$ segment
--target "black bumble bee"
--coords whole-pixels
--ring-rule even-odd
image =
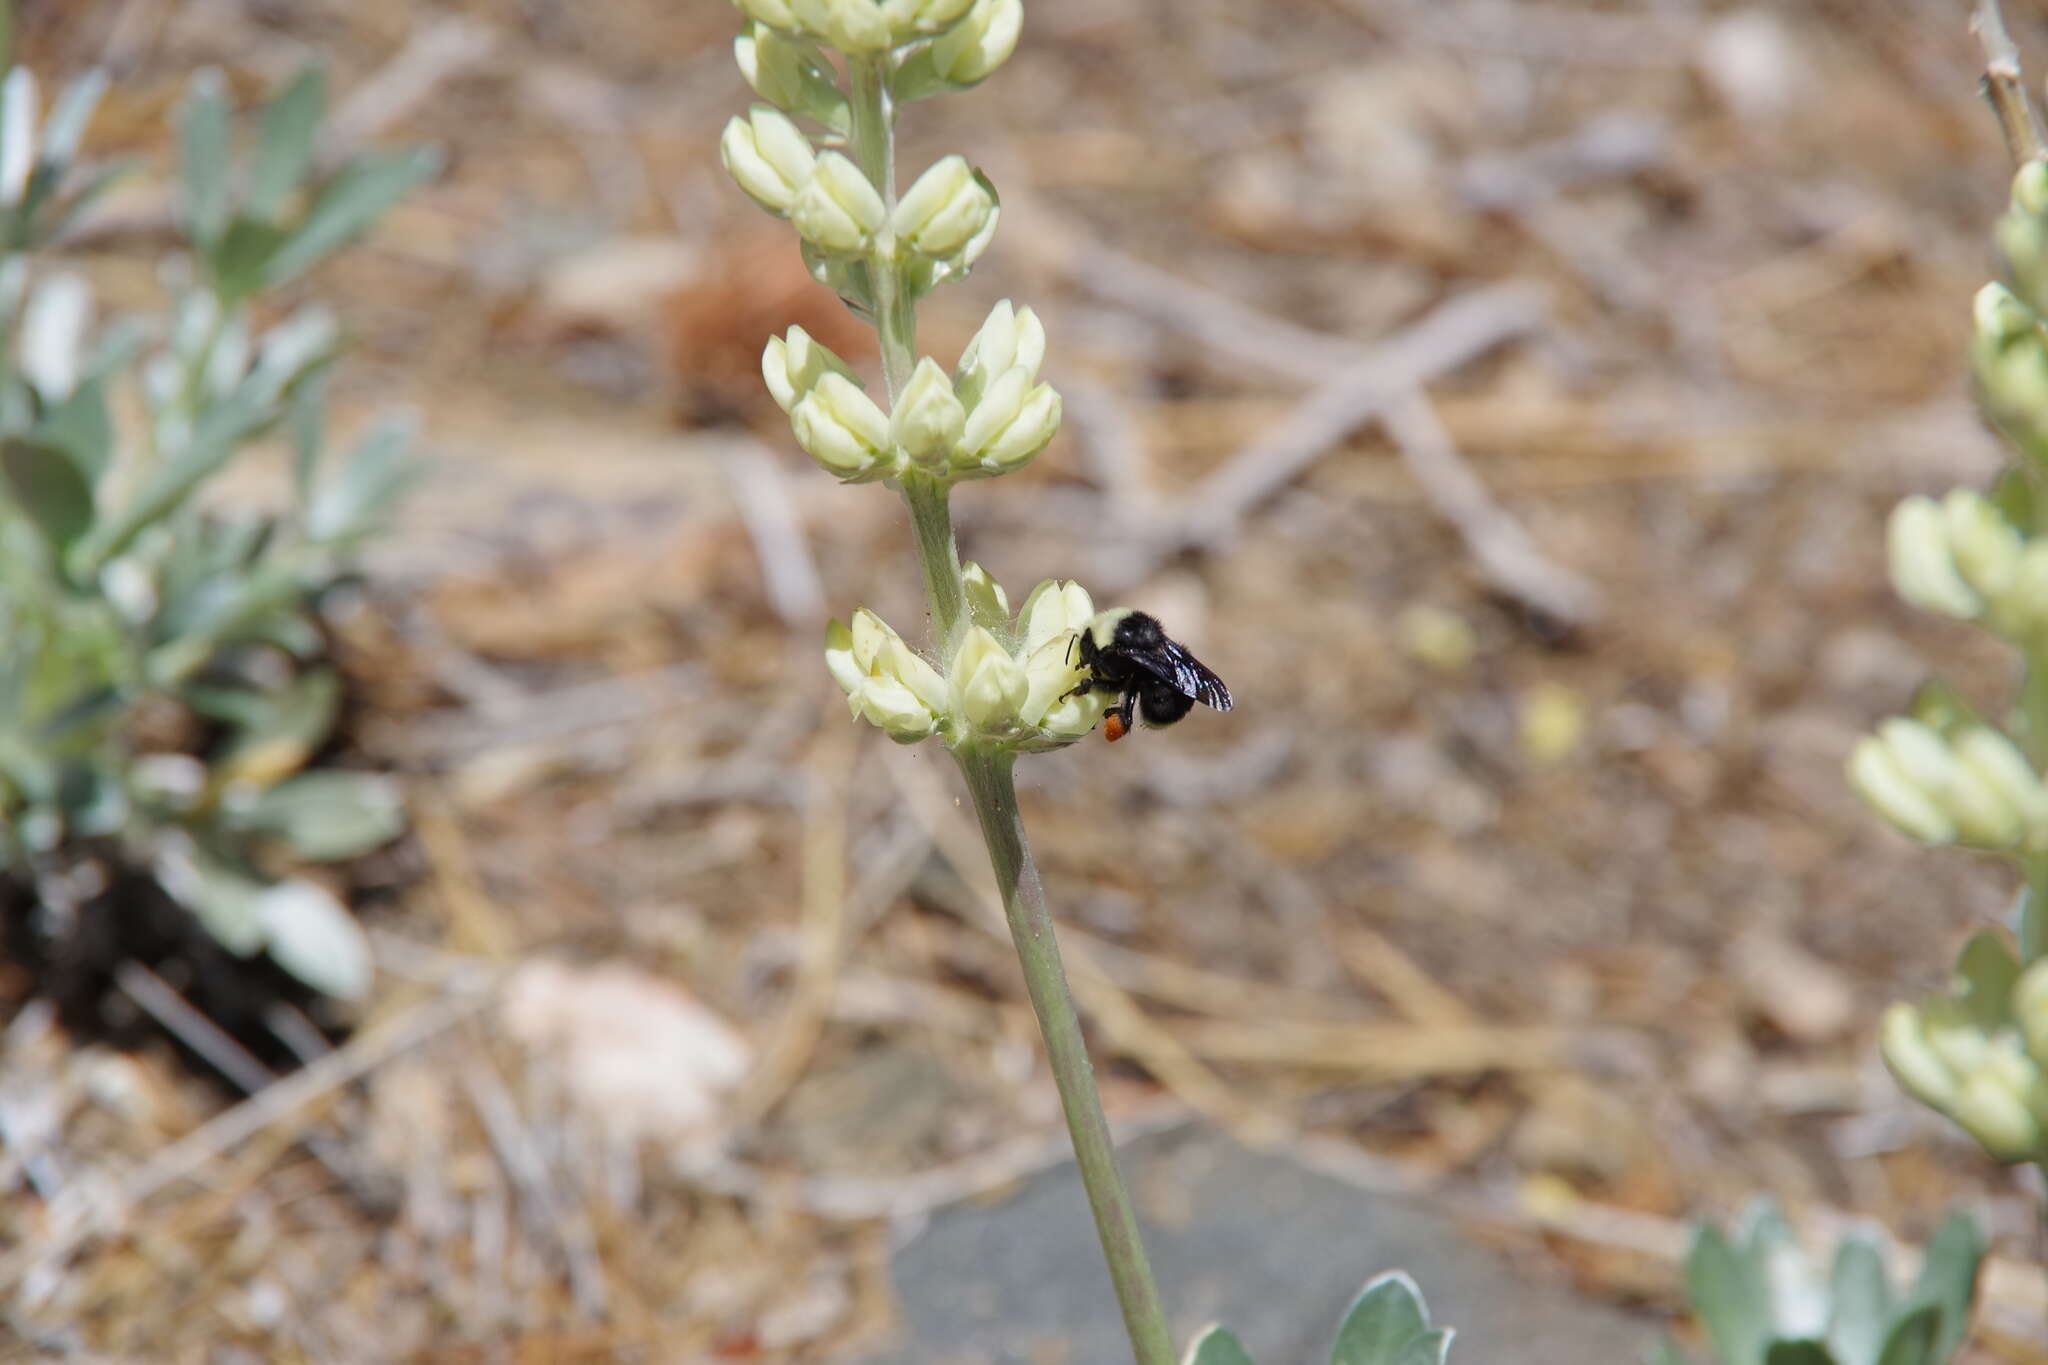
[[[1132,728],[1134,709],[1150,727],[1164,727],[1183,719],[1198,700],[1222,712],[1232,709],[1232,697],[1223,682],[1182,645],[1166,636],[1156,618],[1133,609],[1117,609],[1098,613],[1076,637],[1080,663],[1090,674],[1067,695],[1081,695],[1095,690],[1122,694],[1105,718],[1105,737],[1114,743]]]

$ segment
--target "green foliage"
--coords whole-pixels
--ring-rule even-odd
[[[340,579],[347,552],[384,525],[411,475],[408,428],[386,422],[333,458],[327,446],[324,380],[339,343],[333,318],[308,305],[264,329],[254,315],[277,316],[276,290],[361,233],[436,165],[427,150],[364,154],[317,175],[326,80],[309,66],[253,119],[253,149],[237,157],[238,124],[216,73],[199,76],[177,115],[179,211],[196,267],[165,273],[189,281],[161,320],[94,328],[90,291],[79,277],[58,273],[30,282],[29,255],[49,242],[101,182],[72,164],[100,79],[74,83],[34,141],[33,79],[19,69],[0,82],[0,640],[0,871],[54,902],[87,845],[144,868],[222,944],[242,956],[265,951],[298,978],[334,996],[359,996],[368,984],[368,956],[356,923],[328,891],[280,866],[354,857],[393,838],[404,825],[395,788],[372,774],[306,769],[335,724],[339,680],[324,666],[318,604]],[[202,504],[209,483],[273,433],[289,439],[297,497],[284,517],[232,516]],[[115,390],[140,393],[140,420],[115,421]],[[8,198],[9,157],[33,162],[18,198]]]
[[[1688,1296],[1719,1365],[1941,1365],[1964,1340],[1984,1245],[1974,1221],[1960,1212],[1949,1216],[1930,1243],[1919,1275],[1905,1294],[1894,1292],[1877,1243],[1857,1234],[1844,1239],[1826,1276],[1806,1257],[1780,1213],[1766,1201],[1754,1207],[1731,1236],[1710,1224],[1699,1227],[1685,1268]],[[1667,1341],[1651,1357],[1657,1365],[1686,1365],[1686,1357]]]
[[[1375,1278],[1362,1289],[1341,1319],[1329,1358],[1329,1365],[1444,1365],[1454,1330],[1431,1326],[1422,1293],[1406,1272],[1394,1271]],[[1212,1325],[1199,1334],[1184,1357],[1184,1365],[1253,1365],[1253,1361],[1235,1335],[1221,1325]]]

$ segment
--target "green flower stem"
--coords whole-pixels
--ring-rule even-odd
[[[1173,1348],[1126,1189],[1116,1168],[1113,1144],[1058,950],[1055,934],[1017,808],[1012,771],[1015,756],[968,749],[956,754],[977,812],[1063,1107],[1080,1171],[1138,1365],[1174,1365]],[[912,474],[902,481],[936,640],[949,657],[966,612],[962,571],[950,520],[948,483]],[[850,141],[852,157],[891,211],[895,208],[893,122],[886,56],[849,59]],[[867,261],[884,372],[892,406],[915,366],[915,302],[903,276],[892,231],[885,224]]]
[[[890,214],[896,206],[893,134],[894,112],[888,81],[888,56],[849,59],[850,109],[850,144],[855,162],[880,195]],[[885,220],[868,262],[887,391],[892,403],[908,380],[916,363],[914,300],[904,285],[893,232]]]
[[[1092,1069],[1063,969],[1054,928],[1022,826],[1013,783],[1013,755],[964,750],[957,756],[980,821],[1030,997],[1039,1021],[1079,1167],[1137,1365],[1173,1365],[1174,1352],[1129,1197],[1116,1166],[1113,1143],[1092,1075]]]

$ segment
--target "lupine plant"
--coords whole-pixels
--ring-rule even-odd
[[[1906,715],[1886,720],[1854,749],[1847,771],[1864,800],[1906,835],[1928,846],[1952,846],[1989,854],[2014,866],[2021,882],[2010,933],[1987,927],[1964,944],[1947,991],[1919,1005],[1894,1004],[1884,1018],[1880,1045],[1891,1071],[1908,1092],[1954,1121],[2001,1163],[2048,1163],[2048,788],[2040,775],[2048,759],[2048,152],[1993,5],[1980,6],[1979,26],[1994,56],[1986,83],[2019,166],[1995,235],[2006,278],[1983,286],[1975,298],[1969,355],[1983,410],[2018,458],[1984,491],[1958,487],[1942,497],[1910,496],[1893,511],[1888,528],[1889,576],[1900,597],[1923,610],[1973,624],[2008,645],[2017,655],[2022,678],[2014,705],[1983,711],[1940,681],[1924,686]]]
[[[742,191],[795,228],[809,271],[878,331],[883,389],[874,397],[848,364],[798,327],[767,342],[763,377],[803,449],[845,484],[880,483],[898,492],[907,507],[932,623],[931,640],[916,646],[865,608],[827,628],[824,659],[854,714],[903,744],[935,740],[953,755],[974,801],[1134,1354],[1140,1365],[1168,1365],[1175,1356],[1092,1076],[1045,901],[1018,811],[1012,770],[1018,757],[1073,744],[1101,722],[1110,696],[1087,689],[1078,636],[1101,618],[1084,586],[1055,578],[1037,584],[1013,614],[1004,588],[957,553],[947,501],[954,484],[1011,473],[1040,453],[1060,426],[1061,397],[1038,377],[1048,341],[1034,310],[1000,301],[951,367],[917,351],[917,302],[941,284],[964,276],[989,245],[1000,217],[996,190],[962,155],[943,156],[899,192],[894,137],[897,116],[911,102],[979,84],[1011,55],[1022,29],[1022,0],[735,0],[746,21],[734,47],[739,68],[762,101],[725,128],[721,159]],[[1449,1333],[1428,1328],[1419,1297],[1405,1279],[1374,1282],[1347,1317],[1335,1359],[1341,1365],[1434,1365]],[[1247,1358],[1233,1336],[1217,1327],[1198,1340],[1188,1357],[1205,1365],[1232,1365]]]
[[[1930,1241],[1917,1277],[1903,1293],[1892,1284],[1880,1245],[1869,1236],[1854,1233],[1842,1240],[1826,1273],[1811,1261],[1776,1208],[1766,1200],[1754,1206],[1730,1236],[1711,1224],[1697,1228],[1686,1266],[1687,1295],[1711,1345],[1716,1365],[1942,1365],[1965,1338],[1984,1243],[1974,1222],[1962,1214],[1951,1215]],[[1688,1365],[1686,1356],[1666,1342],[1653,1365]]]
[[[409,474],[407,428],[388,422],[329,459],[324,386],[340,341],[335,318],[314,304],[279,313],[273,292],[367,229],[435,165],[427,151],[362,154],[329,171],[317,165],[325,78],[309,67],[239,132],[217,73],[202,73],[178,113],[178,221],[191,249],[165,263],[168,315],[96,326],[90,286],[74,272],[36,273],[35,259],[107,183],[112,171],[84,172],[77,153],[104,77],[90,74],[68,87],[39,129],[35,79],[19,66],[0,85],[0,640],[0,878],[35,900],[35,934],[55,945],[81,933],[80,916],[103,913],[109,881],[136,874],[156,884],[234,955],[265,954],[316,990],[352,998],[368,986],[369,957],[355,920],[333,894],[288,864],[353,857],[392,838],[404,819],[394,787],[378,775],[307,766],[332,732],[340,693],[317,610],[358,544],[381,527]],[[290,448],[296,497],[282,518],[230,514],[202,504],[207,485],[259,441],[276,435]],[[137,416],[116,418],[132,392]]]

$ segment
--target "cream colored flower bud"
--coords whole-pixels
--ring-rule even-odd
[[[972,409],[993,381],[1014,367],[1025,370],[1028,382],[1035,380],[1044,357],[1046,342],[1044,329],[1034,311],[1028,307],[1017,309],[1006,299],[995,304],[980,330],[964,349],[955,372],[955,387],[965,405]]]
[[[1020,609],[1017,620],[1021,650],[1027,654],[1056,639],[1067,641],[1090,623],[1095,614],[1095,608],[1087,591],[1078,582],[1048,579],[1035,586]]]
[[[880,6],[872,0],[790,0],[791,7],[804,29],[843,52],[852,55],[872,54],[887,50],[894,42]]]
[[[838,152],[828,151],[818,155],[813,172],[788,213],[800,236],[821,250],[842,256],[864,251],[872,244],[872,234],[882,226],[886,212],[881,196],[853,162]]]
[[[848,482],[884,477],[893,471],[888,418],[850,379],[833,371],[821,376],[808,394],[795,403],[790,412],[793,433],[801,446],[829,470]]]
[[[2012,183],[2011,206],[1995,227],[1995,235],[2021,296],[2038,310],[2048,299],[2048,165],[2037,159],[2029,159],[2016,174]]]
[[[955,711],[977,730],[988,732],[1006,731],[1018,724],[1020,711],[1029,693],[1029,683],[1024,669],[987,628],[977,626],[969,630],[956,651],[948,673],[953,689]]]
[[[786,337],[771,337],[764,351],[762,364],[763,378],[772,395],[786,413],[811,391],[826,373],[835,373],[858,385],[858,380],[849,366],[831,350],[815,340],[800,326],[792,326]]]
[[[1981,1066],[1962,1077],[1946,1112],[1978,1141],[1994,1159],[2010,1163],[2034,1159],[2044,1150],[2043,1135],[2035,1104],[2041,1083],[2038,1068],[2018,1050],[2018,1040],[2007,1038],[1989,1048]]]
[[[2009,843],[2039,847],[2048,837],[2048,790],[2029,761],[2006,735],[1988,727],[1977,725],[1950,742],[1952,750],[1962,767],[1984,782],[2007,813],[2013,828]]]
[[[756,106],[746,118],[734,117],[728,124],[720,142],[721,160],[739,187],[768,210],[779,215],[789,215],[813,177],[816,157],[807,139],[787,116],[767,106]]]
[[[1007,633],[1010,621],[1007,597],[1001,585],[978,564],[969,561],[962,567],[962,583],[970,618],[975,625],[985,627],[993,633]]]
[[[1957,836],[1954,821],[1905,770],[1887,744],[1877,737],[1866,737],[1855,746],[1846,768],[1851,785],[1871,808],[1908,836],[1930,844],[1952,843]]]
[[[919,37],[940,33],[961,18],[971,6],[973,0],[882,0],[881,9],[896,44],[901,45]]]
[[[1925,1030],[1921,1010],[1904,1003],[1894,1003],[1884,1012],[1880,1032],[1880,1052],[1887,1066],[1903,1089],[1929,1107],[1946,1114],[1956,1094],[1957,1080],[1947,1064],[1932,1046]]]
[[[1888,523],[1887,544],[1889,576],[1899,597],[1918,608],[1966,620],[1973,619],[1981,613],[1985,604],[1958,572],[1950,547],[1947,521],[1941,505],[1926,497],[1916,496],[1903,500],[1894,509]]]
[[[1974,313],[1976,327],[1971,346],[1971,359],[1988,414],[2015,441],[2033,455],[2039,456],[2048,445],[2048,339],[2036,314],[2001,284],[1990,284],[1978,292]]]
[[[761,98],[786,111],[801,114],[843,132],[849,124],[847,98],[815,65],[800,43],[762,22],[751,23],[734,41],[735,61],[748,83]]]
[[[897,399],[891,419],[894,442],[912,461],[928,468],[943,467],[953,455],[963,435],[967,412],[955,394],[949,377],[930,357],[921,358]]]
[[[826,627],[825,654],[828,670],[848,695],[850,712],[882,729],[900,742],[912,742],[929,736],[942,724],[949,695],[946,683],[932,666],[909,648],[893,630],[872,613],[862,609],[856,612],[850,629],[835,620]]]
[[[1949,493],[1942,504],[1950,553],[1962,577],[1985,599],[1995,599],[2009,589],[2017,573],[2024,542],[2019,533],[1989,500],[1971,489],[1957,488]]]
[[[993,195],[962,156],[952,155],[941,159],[920,176],[898,202],[890,221],[899,239],[924,256],[943,259],[959,252],[982,231],[996,207]]]
[[[2048,1066],[2042,1059],[2048,1058],[2048,959],[2039,959],[2026,968],[2015,983],[2011,999],[2012,1009],[2024,1042],[2037,1064]]]
[[[1017,468],[1037,454],[1057,432],[1061,418],[1061,399],[1048,383],[1029,388],[1029,378],[1022,366],[1014,367],[998,378],[969,414],[955,457],[955,468],[983,475],[1001,473]]]
[[[777,29],[790,32],[801,31],[802,23],[786,0],[735,0],[736,6],[751,19],[759,23]]]
[[[966,16],[934,42],[931,55],[934,74],[955,86],[966,88],[984,79],[1012,55],[1020,35],[1023,15],[1021,0],[977,0]]]

